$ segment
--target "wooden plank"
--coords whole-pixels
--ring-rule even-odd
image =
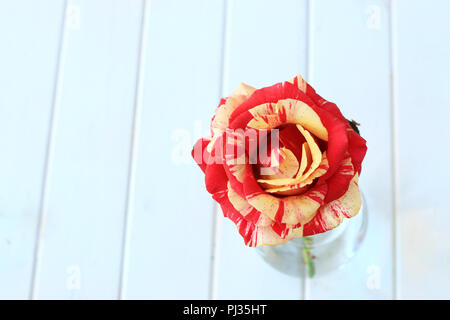
[[[63,11],[63,2],[45,1],[39,2],[31,1],[0,1],[0,37],[2,41],[2,47],[0,63],[0,147],[2,151],[0,164],[0,299],[28,299],[31,283],[36,227],[38,221],[49,124],[52,104]]]
[[[395,35],[398,41],[396,59],[397,90],[398,164],[397,204],[398,208],[398,246],[399,254],[398,277],[398,297],[402,299],[450,299],[450,236],[448,232],[450,221],[447,184],[450,179],[450,170],[448,170],[448,151],[445,146],[450,139],[448,124],[450,117],[450,79],[450,44],[444,40],[450,29],[448,14],[450,10],[450,2],[443,1],[396,1],[395,12]]]
[[[69,1],[66,28],[59,99],[55,111],[52,138],[42,214],[33,298],[118,298],[123,226],[126,198],[131,129],[134,100],[142,5],[141,1],[80,1]]]
[[[135,177],[131,187],[134,191],[130,200],[129,228],[123,284],[123,297],[130,299],[208,299],[213,209],[213,203],[204,186],[204,175],[192,159],[190,154],[193,145],[198,138],[209,135],[209,124],[219,100],[223,20],[223,1],[196,0],[187,2],[159,0],[150,2],[148,22],[143,69],[142,106],[139,118],[137,132]]]
[[[262,87],[293,78],[297,73],[306,74],[306,27],[307,14],[306,1],[267,1],[253,0],[251,1],[229,1],[228,7],[227,40],[225,63],[225,78],[223,95],[227,96],[238,86],[241,81],[256,87]],[[215,296],[220,299],[256,299],[301,298],[301,279],[292,278],[280,273],[264,262],[258,255],[254,248],[245,247],[243,241],[232,222],[224,219],[222,213],[218,213],[218,219],[219,244],[216,264],[217,274]]]
[[[393,265],[392,212],[391,122],[390,93],[389,9],[383,1],[373,1],[347,0],[341,1],[319,0],[312,2],[311,51],[311,81],[313,86],[324,98],[334,102],[340,107],[344,115],[361,123],[361,134],[368,142],[368,152],[364,162],[360,185],[368,201],[369,218],[367,235],[361,248],[352,261],[340,269],[308,281],[306,288],[306,298],[317,299],[385,299],[392,298]]]

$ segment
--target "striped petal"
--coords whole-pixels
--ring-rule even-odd
[[[267,103],[259,105],[249,110],[252,118],[247,124],[247,127],[257,129],[272,129],[285,124],[298,124],[306,129],[319,138],[326,141],[328,140],[328,134],[326,129],[322,123],[320,118],[314,110],[309,105],[302,101],[291,99],[279,100],[277,103]]]
[[[297,75],[297,76],[290,80],[288,81],[297,87],[299,88],[299,90],[306,93],[308,84],[306,82],[302,77],[301,75]]]
[[[294,238],[303,236],[303,227],[301,227],[286,229],[288,230],[285,236],[281,237],[278,233],[274,231],[273,227],[269,226],[270,227],[256,227],[256,234],[254,246],[258,247],[266,245],[278,245],[286,242]]]
[[[238,193],[235,192],[230,184],[228,184],[228,191],[227,195],[230,202],[237,211],[248,221],[256,225],[261,226],[268,226],[272,224],[272,221],[259,211],[250,205],[246,199],[241,197]]]
[[[349,146],[348,151],[351,157],[353,166],[354,166],[356,172],[361,173],[361,165],[367,151],[366,141],[358,134],[352,128],[348,127],[347,131],[349,139]]]
[[[270,188],[266,188],[265,191],[269,193],[274,193],[283,195],[292,194],[296,192],[294,191],[301,190],[305,190],[304,187],[312,184],[315,180],[321,176],[326,173],[329,167],[328,165],[328,161],[326,157],[326,153],[324,153],[322,160],[318,167],[309,175],[304,179],[300,179],[296,178],[283,185],[273,186],[272,184]],[[293,192],[286,193],[286,191],[291,191]],[[288,178],[284,180],[289,180]]]
[[[295,196],[290,196],[282,198],[271,195],[265,192],[257,182],[254,177],[251,167],[249,166],[245,171],[243,187],[246,200],[255,208],[259,211],[262,212],[271,219],[276,222],[290,224],[294,225],[299,223],[303,225],[311,219],[322,204],[327,190],[327,185],[323,184],[312,188],[303,194]]]
[[[328,231],[338,226],[344,218],[350,218],[356,215],[360,209],[362,201],[358,186],[358,174],[356,174],[351,181],[348,189],[342,197],[327,204],[320,208],[318,212],[312,220],[304,226],[304,236],[307,236]]]
[[[205,172],[207,164],[210,160],[210,154],[207,150],[207,147],[211,140],[206,138],[202,138],[197,141],[192,150],[191,154],[194,160],[199,166],[203,172]]]
[[[328,190],[327,194],[325,198],[325,202],[327,203],[339,198],[348,190],[350,182],[355,174],[354,168],[352,164],[352,160],[348,153],[347,153],[346,157],[341,163],[338,169],[334,174],[334,175],[327,179],[326,182],[328,186]],[[325,174],[319,178],[319,184],[322,178]]]
[[[304,181],[318,168],[322,161],[323,156],[317,144],[311,134],[301,126],[297,124],[297,127],[306,139],[311,157],[310,161],[308,154],[305,147],[305,159],[302,152],[302,161],[301,168],[309,169],[305,172],[299,170],[295,178],[284,178],[267,180],[263,179],[259,179],[258,182],[263,183],[268,183],[273,186],[280,186],[293,185],[298,184]]]
[[[235,109],[240,105],[247,100],[250,95],[256,90],[254,88],[243,83],[241,83],[237,89],[221,104],[219,106],[216,110],[215,115],[212,121],[211,126],[213,133],[218,132],[219,136],[228,126],[230,116]]]
[[[273,157],[274,159],[269,167],[262,166],[260,169],[260,177],[265,181],[269,181],[277,179],[290,178],[296,175],[299,169],[299,163],[293,152],[283,147],[279,149],[280,157],[276,155]],[[277,159],[281,158],[278,164]],[[260,180],[257,181],[260,182]]]
[[[236,108],[248,99],[255,90],[256,89],[243,83],[241,83],[237,89],[226,99],[222,99],[219,105],[211,122],[212,139],[210,144],[207,149],[211,152],[212,146],[218,137],[222,135],[222,134],[229,125],[229,120],[230,116]]]

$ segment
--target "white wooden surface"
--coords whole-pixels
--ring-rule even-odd
[[[450,238],[447,231],[450,221],[446,182],[450,179],[447,123],[450,119],[450,44],[444,40],[450,32],[449,3],[444,0],[197,0],[188,2],[179,0],[0,0],[0,194],[0,298],[5,299],[94,299],[205,298],[233,299],[350,299],[450,298]],[[345,114],[358,120],[369,147],[360,182],[369,204],[369,226],[367,238],[353,262],[325,276],[303,281],[283,275],[266,265],[252,248],[245,248],[232,223],[222,217],[203,186],[203,175],[190,158],[190,148],[196,139],[207,134],[210,119],[220,97],[228,95],[242,81],[258,87],[288,79],[301,72],[324,97],[337,103]]]

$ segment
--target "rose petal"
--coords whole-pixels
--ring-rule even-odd
[[[275,103],[280,100],[289,98],[294,99],[301,99],[302,93],[296,86],[288,82],[281,82],[271,86],[255,90],[251,96],[243,103],[239,107],[234,110],[229,119],[229,128],[244,128],[248,121],[243,124],[235,120],[242,115],[248,115],[248,111],[256,106],[266,103]]]
[[[310,112],[306,107],[292,107],[296,111],[300,111],[300,113],[295,112],[287,113],[286,106],[282,107],[275,107],[280,101],[285,100],[292,101],[299,105],[304,104],[308,107],[313,108],[313,101],[303,92],[299,90],[296,86],[288,82],[283,82],[270,87],[263,88],[255,91],[250,98],[239,106],[231,115],[229,121],[229,127],[233,129],[240,128],[245,128],[254,117],[250,110],[261,105],[260,109],[266,108],[270,118],[277,118],[283,123],[283,118],[291,116],[294,120],[286,121],[289,123],[297,123],[301,124],[308,130],[321,139],[327,141],[327,134],[320,120],[309,123],[312,120],[317,120],[317,116],[313,116],[314,112]],[[298,122],[296,118],[305,118],[302,122]],[[260,121],[261,126],[265,126],[264,121]],[[281,104],[285,104],[289,105],[289,102],[281,102]],[[306,118],[302,112],[306,111]],[[254,111],[265,111],[258,109]],[[275,110],[278,115],[274,114]]]
[[[346,123],[341,121],[326,111],[316,107],[314,110],[316,111],[324,125],[327,128],[329,137],[328,142],[327,152],[327,156],[329,164],[329,169],[326,174],[321,177],[321,181],[325,181],[327,179],[332,176],[339,167],[348,149],[348,139],[346,127]]]
[[[243,83],[241,83],[238,87],[226,100],[222,101],[216,110],[215,115],[211,123],[211,127],[214,133],[217,131],[219,135],[227,128],[229,124],[229,120],[230,116],[237,107],[247,100],[256,89]]]
[[[288,81],[299,88],[302,92],[306,92],[307,88],[307,84],[308,85],[304,79],[303,79],[301,75],[297,75],[297,76],[290,80]]]
[[[311,151],[307,142],[306,142],[302,144],[302,156],[299,170],[297,174],[297,176],[302,176],[306,169],[307,168],[311,165],[312,161],[312,156]]]
[[[267,226],[272,224],[272,221],[266,217],[248,203],[248,201],[233,190],[231,184],[228,184],[228,191],[227,195],[230,202],[233,206],[247,221],[251,222],[256,225],[263,226]]]
[[[309,105],[302,101],[291,99],[284,99],[279,101],[276,103],[267,103],[259,105],[249,110],[252,117],[247,124],[247,127],[258,129],[272,129],[288,123],[300,125],[319,138],[326,141],[328,140],[328,134],[326,129],[322,123],[319,117]]]
[[[356,172],[361,173],[361,165],[367,151],[366,141],[357,133],[350,127],[347,130],[349,141],[348,151],[351,157],[352,161],[354,167]]]
[[[326,180],[326,184],[328,185],[328,191],[324,201],[327,203],[337,199],[340,197],[348,190],[350,182],[355,174],[355,173],[350,156],[347,153],[347,157],[341,162],[341,164],[338,169],[333,176]],[[318,180],[322,179],[323,176]]]
[[[311,152],[312,161],[309,166],[307,171],[303,173],[299,170],[295,178],[270,179],[270,181],[265,179],[259,179],[258,182],[261,183],[268,183],[273,186],[278,186],[297,185],[308,179],[309,176],[318,168],[322,161],[323,157],[319,147],[310,133],[301,126],[297,124],[297,127],[302,134],[305,138],[308,144],[309,149]],[[305,166],[304,162],[308,162],[308,158],[302,158],[302,162],[301,167]],[[320,175],[324,174],[326,171],[320,174]],[[306,151],[304,154],[307,155]]]
[[[308,222],[314,215],[317,210],[323,202],[327,189],[327,185],[323,184],[312,188],[303,194],[295,196],[289,196],[281,199],[265,192],[255,180],[251,166],[247,165],[244,176],[243,190],[247,201],[251,205],[274,221],[281,223],[292,224],[303,224]]]
[[[295,191],[300,190],[305,191],[304,187],[309,185],[313,183],[315,179],[326,173],[329,167],[328,162],[326,157],[326,153],[324,153],[324,156],[320,164],[306,179],[300,180],[296,179],[292,179],[288,184],[284,185],[267,188],[264,190],[268,193],[274,193],[282,195],[291,194],[295,194],[295,192],[285,192],[288,191]]]
[[[210,143],[210,139],[204,138],[202,138],[197,141],[192,150],[191,154],[194,160],[199,166],[203,172],[205,172],[207,164],[209,160],[210,155],[206,148],[209,143]]]
[[[286,148],[293,152],[299,162],[301,161],[302,157],[302,144],[307,141],[298,129],[295,124],[290,124],[283,127],[279,129],[278,134],[280,144]]]
[[[327,204],[320,208],[318,212],[312,220],[304,226],[303,232],[303,236],[307,236],[328,231],[338,226],[342,222],[343,218],[350,218],[356,215],[360,209],[362,201],[358,186],[358,173],[353,178],[346,193],[342,197]]]
[[[297,127],[302,134],[305,138],[309,148],[310,153],[312,158],[312,163],[311,161],[307,171],[301,174],[300,175],[300,170],[296,177],[297,178],[302,179],[306,179],[319,165],[322,160],[322,153],[316,142],[309,132],[309,131],[305,130],[301,125],[297,125]]]
[[[221,101],[215,112],[215,114],[211,122],[211,126],[212,136],[211,143],[208,147],[208,149],[211,153],[212,146],[215,142],[218,137],[222,135],[222,134],[229,125],[229,118],[233,111],[240,105],[247,100],[256,89],[243,83],[241,83],[237,89],[226,99],[221,99]]]
[[[227,177],[223,165],[214,163],[207,166],[205,172],[205,183],[207,191],[215,197],[220,195],[220,193],[227,192]]]
[[[258,247],[266,245],[278,245],[286,242],[296,237],[302,237],[303,233],[303,227],[291,228],[287,228],[286,234],[282,237],[274,230],[272,226],[266,227],[257,227],[256,230],[257,234],[256,238],[257,240],[255,244]]]
[[[284,148],[280,148],[281,160],[278,166],[273,165],[270,167],[260,167],[261,173],[261,177],[270,181],[274,179],[290,178],[296,175],[299,168],[299,164],[297,159],[291,150]]]

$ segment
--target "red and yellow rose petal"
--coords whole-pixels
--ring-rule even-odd
[[[203,172],[205,172],[207,164],[208,163],[209,163],[210,154],[207,150],[207,147],[210,142],[210,139],[204,138],[200,138],[196,143],[193,148],[191,152],[191,154],[194,160],[199,166]]]
[[[278,136],[280,145],[288,149],[293,152],[299,162],[302,157],[302,145],[307,141],[297,128],[295,124],[289,124],[276,129],[278,129]]]
[[[353,166],[354,166],[356,172],[361,173],[361,164],[364,158],[367,151],[366,141],[357,133],[349,126],[347,129],[349,140],[349,147],[348,151],[351,157]]]
[[[222,209],[224,209],[224,214],[236,223],[238,230],[244,238],[248,246],[253,246],[274,245],[283,243],[295,237],[301,237],[303,228],[297,224],[298,225],[290,225],[277,223],[268,218],[266,215],[262,214],[249,204],[246,199],[239,196],[232,188],[230,184],[228,184],[228,188],[227,199],[222,199]]]
[[[328,185],[328,189],[327,194],[325,198],[325,203],[335,200],[342,196],[346,192],[353,177],[356,173],[352,164],[352,159],[347,152],[345,159],[341,163],[338,169],[333,176],[327,179],[323,179],[324,175],[320,177],[318,183],[325,183]]]
[[[338,199],[326,204],[320,208],[314,218],[303,227],[303,236],[307,236],[312,235],[330,230],[338,226],[344,218],[350,218],[354,216],[359,212],[362,202],[360,192],[358,186],[358,173],[352,179],[348,188],[344,195],[339,198]]]
[[[214,199],[219,198],[225,193],[227,192],[227,177],[223,165],[214,163],[207,166],[205,172],[205,183],[207,191],[212,195]]]
[[[229,119],[229,127],[234,129],[237,128],[245,128],[246,125],[251,117],[249,110],[259,105],[267,103],[276,103],[280,100],[285,99],[292,99],[301,100],[304,95],[298,88],[298,87],[288,82],[282,82],[274,85],[256,90],[247,100],[234,110]]]
[[[309,175],[304,179],[299,178],[291,179],[284,179],[288,182],[284,185],[271,187],[272,188],[266,188],[264,192],[271,193],[279,194],[281,195],[286,194],[286,191],[306,190],[303,188],[311,184],[318,178],[326,173],[329,167],[328,165],[328,161],[326,157],[326,153],[324,153],[323,158],[321,162],[317,168]]]
[[[328,134],[327,130],[322,123],[320,118],[314,110],[309,105],[302,101],[293,99],[283,99],[275,103],[265,103],[257,106],[249,110],[250,116],[246,127],[257,129],[273,129],[285,124],[297,124],[309,131],[317,137],[325,141],[328,141]]]
[[[300,167],[298,171],[297,176],[302,176],[305,171],[310,165],[312,162],[312,156],[311,151],[307,142],[306,142],[302,144],[302,153],[301,158]]]
[[[227,195],[230,202],[235,209],[248,221],[256,225],[261,226],[268,226],[274,222],[259,211],[250,205],[246,199],[242,197],[232,188],[231,184],[228,184],[227,189],[228,190]]]
[[[234,110],[247,100],[256,89],[246,84],[241,83],[238,87],[228,98],[221,102],[221,103],[216,110],[214,117],[212,121],[211,126],[213,133],[217,130],[219,131],[219,135],[228,127],[229,123],[229,119]]]
[[[293,83],[292,84],[297,87],[298,87],[299,90],[306,93],[308,84],[306,82],[302,77],[301,75],[297,75],[297,76],[287,82]]]
[[[310,131],[305,130],[301,125],[297,125],[297,127],[302,134],[305,138],[308,146],[311,157],[311,161],[309,166],[306,166],[307,170],[301,174],[300,175],[300,171],[297,175],[296,178],[305,179],[309,177],[317,168],[320,164],[324,157],[326,160],[326,155],[322,156],[322,153],[319,147],[314,139],[309,132]]]
[[[251,166],[247,165],[244,176],[243,190],[246,199],[250,205],[267,216],[275,222],[295,225],[300,223],[302,225],[308,222],[314,215],[317,210],[322,204],[326,194],[327,189],[327,185],[325,184],[315,186],[303,194],[295,196],[291,196],[280,198],[269,194],[264,191],[255,179]]]
[[[302,228],[295,225],[283,225],[281,231],[279,225],[275,223],[265,215],[258,212],[255,208],[251,207],[247,201],[239,196],[232,188],[230,184],[228,184],[228,192],[226,193],[221,192],[215,199],[217,200],[220,205],[224,215],[230,219],[236,224],[238,231],[244,239],[244,243],[248,246],[254,247],[266,245],[274,245],[286,242],[294,237],[302,236]]]
[[[325,179],[332,176],[339,167],[347,151],[348,147],[348,139],[346,123],[338,119],[331,114],[324,110],[317,107],[313,109],[316,111],[328,132],[329,140],[328,138],[327,156],[330,168],[324,176],[324,180]]]
[[[258,247],[266,245],[278,245],[286,242],[294,238],[298,237],[302,237],[303,233],[303,227],[292,228],[288,229],[286,235],[282,238],[277,232],[276,233],[271,225],[267,227],[256,227],[256,234],[254,246]]]
[[[237,89],[226,99],[221,100],[221,102],[216,110],[215,114],[211,122],[211,126],[212,134],[211,144],[208,146],[208,150],[211,151],[212,146],[218,137],[222,135],[222,134],[229,125],[229,117],[237,107],[247,100],[256,89],[243,83],[241,83]]]
[[[274,158],[269,167],[263,166],[259,167],[260,173],[260,177],[269,181],[276,179],[290,178],[295,176],[299,169],[299,163],[296,157],[293,152],[283,147],[279,148],[279,152],[280,156],[276,155],[271,158]],[[280,161],[277,160],[280,159]]]
[[[304,137],[307,145],[303,144],[302,149],[302,158],[300,167],[295,178],[262,179],[258,179],[258,183],[262,184],[266,191],[271,193],[275,193],[279,191],[287,191],[293,189],[299,189],[313,182],[313,180],[324,174],[328,169],[328,162],[326,158],[326,153],[322,154],[320,149],[311,134],[300,125],[296,125],[298,129]]]
[[[216,199],[220,206],[225,217],[227,217],[234,222],[237,227],[238,231],[244,239],[244,243],[248,246],[256,246],[257,242],[257,227],[252,223],[246,220],[233,206],[225,193],[224,196],[220,198]]]

